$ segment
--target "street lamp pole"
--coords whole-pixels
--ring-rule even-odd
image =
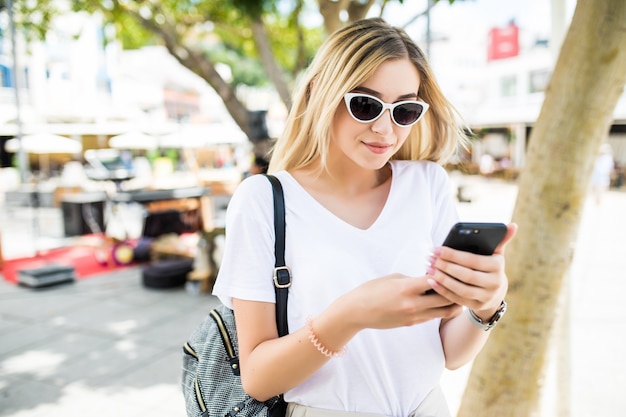
[[[16,112],[15,122],[16,126],[16,135],[15,135],[19,142],[18,157],[18,166],[22,183],[26,183],[27,163],[26,155],[22,140],[22,131],[21,106],[19,88],[19,78],[18,73],[19,71],[15,25],[13,11],[13,0],[7,0],[7,7],[8,11],[11,36],[11,43],[13,63],[13,67],[11,73],[12,83],[14,87]]]

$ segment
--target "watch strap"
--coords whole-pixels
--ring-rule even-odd
[[[507,303],[503,300],[500,306],[493,316],[488,320],[484,321],[478,316],[470,309],[466,309],[468,317],[473,324],[478,327],[485,331],[487,331],[496,326],[499,321],[504,315],[507,309]]]

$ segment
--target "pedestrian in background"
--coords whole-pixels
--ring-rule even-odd
[[[602,201],[603,195],[609,188],[611,181],[611,177],[613,173],[615,166],[612,149],[608,142],[601,145],[598,156],[596,158],[592,175],[592,194],[597,205],[600,205]]]
[[[261,174],[267,173],[269,163],[267,159],[263,157],[259,156],[255,156],[252,165],[250,169],[250,175]]]
[[[274,289],[271,278],[274,268],[273,201],[269,182],[260,176],[247,177],[238,187],[228,207],[224,254],[214,292],[224,304],[234,309],[237,326],[242,382],[248,394],[262,401],[284,392],[289,417],[314,416],[450,416],[439,383],[444,368],[455,369],[474,359],[490,335],[488,323],[494,324],[504,312],[508,284],[504,269],[504,248],[517,231],[511,224],[503,242],[492,256],[480,256],[440,246],[458,217],[454,195],[443,164],[466,139],[453,106],[445,98],[424,55],[404,31],[390,26],[381,19],[364,19],[332,34],[319,50],[295,96],[284,132],[274,148],[269,169],[283,184],[286,206],[286,262],[292,273],[288,307],[289,336],[277,338]]]
[[[252,158],[252,162],[248,170],[244,171],[243,178],[244,179],[252,175],[263,174],[267,173],[269,162],[266,158],[259,156],[255,156]]]

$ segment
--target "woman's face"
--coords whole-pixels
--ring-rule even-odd
[[[340,164],[346,168],[346,163],[356,165],[364,169],[373,170],[382,168],[400,148],[406,139],[412,127],[403,127],[395,124],[388,109],[375,121],[363,123],[354,119],[347,110],[346,103],[342,101],[335,114],[331,127],[331,136],[328,162]],[[351,92],[356,93],[362,93],[377,97],[387,104],[405,100],[416,100],[420,82],[419,75],[413,64],[407,59],[400,59],[386,62],[380,65],[371,77]]]

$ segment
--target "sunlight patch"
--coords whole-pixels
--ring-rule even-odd
[[[134,350],[137,348],[137,344],[134,341],[130,340],[121,340],[123,341],[119,341],[115,344],[115,348],[120,351],[125,352],[129,352]]]
[[[129,333],[133,330],[138,327],[136,320],[127,320],[108,324],[107,328],[113,332],[118,335],[124,335]]]
[[[48,376],[54,373],[59,366],[65,361],[67,355],[42,351],[31,350],[19,355],[8,358],[0,363],[0,369],[10,374],[29,373],[39,376]]]

